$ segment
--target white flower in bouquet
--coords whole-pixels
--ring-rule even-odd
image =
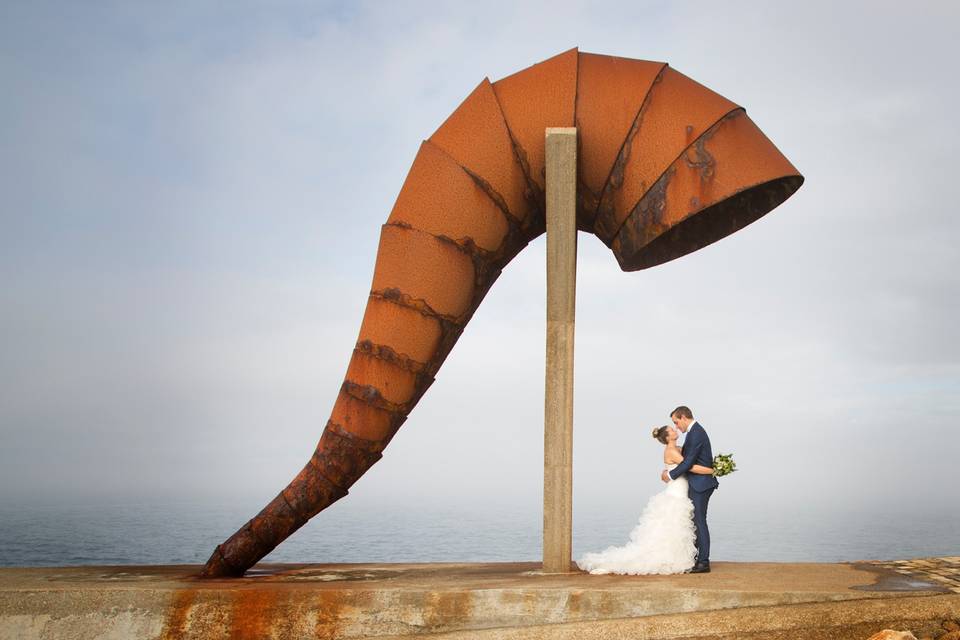
[[[737,469],[735,461],[733,459],[732,454],[719,454],[714,457],[713,462],[714,476],[719,477],[725,476],[736,471]]]

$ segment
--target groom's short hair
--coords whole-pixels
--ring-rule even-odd
[[[693,415],[690,409],[686,406],[679,406],[671,412],[670,417],[674,417],[674,416],[683,418],[692,419]]]

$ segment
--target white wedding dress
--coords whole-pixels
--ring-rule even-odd
[[[671,479],[662,491],[654,495],[649,499],[629,537],[629,542],[622,546],[611,546],[600,552],[587,552],[577,562],[578,567],[592,574],[669,574],[682,573],[693,567],[697,550],[695,544],[696,535],[693,517],[694,506],[688,496],[688,481],[684,475],[675,480]],[[670,465],[667,469],[673,469],[677,465]]]

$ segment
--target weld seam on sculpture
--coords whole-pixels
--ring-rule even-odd
[[[698,145],[702,148],[705,143],[713,134],[720,125],[730,118],[741,113],[745,113],[745,109],[741,107],[737,107],[732,109],[719,118],[689,145],[682,150],[666,168],[663,173],[657,178],[649,189],[634,206],[628,215],[617,225],[616,229],[609,237],[610,241],[606,243],[609,247],[613,240],[620,232],[624,225],[638,208],[643,199],[647,197],[651,191],[655,190],[660,182],[665,179],[669,182],[670,176],[666,175],[671,172],[671,168],[681,159],[685,157],[688,151]],[[652,92],[652,86],[648,95]],[[668,66],[664,64],[664,69]],[[625,141],[625,146],[629,146]]]
[[[288,510],[297,517],[298,521],[305,522],[310,517],[303,514],[301,514],[299,510],[295,508],[293,504],[292,505],[287,497],[286,491],[281,491],[277,496],[282,499]]]
[[[311,457],[307,464],[317,469],[316,474],[317,478],[325,485],[326,493],[332,496],[336,496],[335,500],[348,494],[348,489],[340,486],[332,481],[324,474],[324,470],[318,467],[315,458]],[[303,517],[308,518],[315,514],[312,510],[291,494],[295,493],[288,488],[281,492],[281,494],[286,502],[291,505],[295,512],[303,515]]]
[[[496,250],[487,254],[493,265],[501,262],[505,265],[512,257],[520,252],[531,240],[539,235],[532,230],[536,225],[536,216],[518,217],[510,212],[502,196],[495,191],[486,181],[465,167],[458,165],[493,203],[502,215],[507,227],[507,231]]]
[[[675,166],[680,159],[685,158],[688,150],[699,145],[703,154],[709,155],[703,147],[719,126],[734,114],[746,112],[741,106],[725,114],[718,119],[689,145],[682,150],[678,155],[667,167],[619,224],[611,237],[611,243],[619,236],[625,224],[635,215],[640,214],[644,221],[641,227],[647,229],[653,224],[661,226],[661,216],[666,206],[666,188],[676,171]],[[708,175],[701,174],[701,179],[709,179],[712,175],[712,167]]]
[[[443,314],[435,310],[423,299],[415,299],[395,288],[386,288],[382,290],[372,290],[369,297],[376,297],[388,302],[411,309],[415,310],[428,317],[434,318],[446,323],[459,327],[463,324],[458,318]]]
[[[323,475],[317,472],[317,476],[325,487],[321,488],[312,488],[312,491],[308,493],[306,489],[302,491],[306,497],[298,501],[289,489],[285,489],[281,494],[284,498],[305,521],[308,520],[321,510],[314,507],[309,506],[309,499],[317,499],[328,504],[331,504],[349,493],[347,490],[337,486],[332,483]],[[300,508],[301,504],[307,505]],[[309,461],[308,465],[314,464]],[[320,499],[316,496],[323,496]]]
[[[473,263],[476,283],[478,287],[487,281],[489,273],[498,260],[502,258],[503,242],[496,251],[486,250],[480,247],[469,237],[455,239],[445,235],[419,229],[405,222],[396,221],[383,224],[382,227],[393,227],[410,230],[428,235],[440,241],[450,245],[470,258]]]
[[[226,570],[221,570],[215,573],[215,575],[222,576],[230,576],[243,575],[246,569],[232,565],[227,559],[221,550],[221,545],[217,545],[210,560],[208,560],[208,568],[216,567],[217,569],[226,568]]]
[[[315,468],[317,474],[334,488],[339,495],[337,499],[349,494],[349,487],[368,469],[379,461],[383,454],[379,449],[380,444],[373,440],[365,440],[351,434],[335,423],[329,421],[324,435],[329,434],[337,447],[345,452],[351,452],[350,456],[355,459],[344,461],[344,455],[336,456],[331,454],[329,450],[315,451],[307,464]],[[327,473],[331,468],[336,469],[342,474],[338,480],[329,477]]]
[[[529,205],[531,210],[527,216],[521,219],[521,227],[525,241],[524,246],[542,233],[541,227],[545,230],[546,221],[545,208],[541,208],[537,203],[545,199],[544,193],[530,175],[529,164],[526,153],[523,148],[508,129],[514,154],[520,166],[526,185],[524,196]]]
[[[488,182],[471,170],[457,163],[460,168],[465,172],[490,199],[494,203],[504,216],[506,222],[509,227],[520,229],[524,219],[512,213],[511,213],[502,195],[497,192]],[[453,159],[454,163],[457,160]]]
[[[215,548],[200,575],[206,578],[241,575],[302,525],[341,497],[373,466],[430,386],[476,310],[507,264],[545,229],[545,194],[538,178],[543,176],[543,132],[547,127],[576,126],[595,134],[578,136],[578,182],[589,181],[589,198],[578,200],[577,226],[606,243],[625,272],[648,268],[702,248],[746,226],[779,205],[801,186],[803,177],[735,104],[662,64],[581,53],[575,48],[492,84],[486,77],[421,147],[386,225],[382,226],[374,274],[361,327],[332,412],[312,455],[294,479],[251,520]],[[552,96],[563,96],[562,103],[544,104]],[[605,118],[608,109],[617,117]]]
[[[545,226],[545,214],[543,208],[539,203],[543,200],[543,195],[535,181],[532,180],[526,153],[511,129],[497,94],[488,78],[483,79],[474,92],[483,87],[489,87],[496,106],[499,121],[503,125],[511,146],[512,153],[520,168],[526,187],[523,194],[523,198],[529,210],[527,215],[521,215],[521,211],[513,212],[506,199],[489,181],[466,165],[441,144],[433,142],[433,137],[426,141],[441,150],[466,172],[491,199],[496,204],[516,221],[524,233],[524,243],[517,248],[517,252],[532,239],[540,235],[537,231],[538,226]],[[458,110],[463,107],[462,103]],[[470,132],[475,134],[480,132]]]
[[[288,536],[298,525],[296,514],[289,510],[288,504],[281,491],[262,513],[271,514],[273,518],[254,518],[248,524],[249,530],[259,546],[270,545],[275,538]],[[303,524],[304,520],[300,520],[299,525]]]
[[[672,164],[656,181],[624,220],[613,237],[618,238],[624,226],[631,217],[635,216],[639,217],[639,227],[645,230],[651,230],[651,235],[658,235],[663,227],[663,217],[666,207],[666,190],[676,171]]]
[[[328,467],[340,468],[344,465],[337,465],[334,459],[325,452],[313,454],[307,464],[316,469],[317,475],[329,484],[340,497],[347,495],[351,483],[348,476],[342,477],[337,481],[327,475]],[[341,445],[350,450],[360,450],[360,466],[365,469],[374,465],[381,457],[373,447],[379,444],[372,440],[364,441],[370,443],[370,447],[357,446],[356,442],[351,443],[355,446]]]
[[[424,363],[424,373],[430,376],[431,383],[449,351],[458,338],[469,318],[465,319],[461,322],[440,314],[433,310],[423,300],[415,300],[397,290],[389,289],[382,292],[371,292],[369,297],[380,299],[403,308],[414,310],[424,316],[438,321],[440,332],[439,347],[433,358]],[[448,345],[444,350],[443,345]]]
[[[325,450],[316,452],[313,458],[314,462],[321,459],[335,460],[340,467],[348,467],[356,461],[356,456],[371,464],[379,460],[382,454],[376,441],[364,439],[346,430],[343,426],[331,421],[328,425],[327,433],[338,443],[338,447],[331,450]],[[325,476],[333,485],[346,491],[350,482],[343,484],[332,478]],[[349,456],[342,455],[347,450],[355,452]]]
[[[495,191],[488,183],[479,176],[465,167],[460,166],[466,173],[497,206],[503,212],[507,219],[508,231],[502,241],[500,250],[507,254],[512,250],[514,256],[518,253],[532,240],[537,237],[543,232],[541,228],[545,229],[545,215],[535,206],[531,205],[531,211],[526,217],[519,217],[511,214],[502,196]],[[525,174],[524,178],[527,184],[526,197],[535,186]],[[517,148],[512,138],[511,142],[515,155],[517,152]]]
[[[596,225],[601,216],[601,208],[605,201],[609,204],[608,190],[618,190],[622,184],[624,168],[629,159],[631,143],[641,126],[643,115],[649,103],[651,95],[656,85],[662,81],[663,73],[669,64],[663,63],[647,90],[632,121],[626,136],[620,146],[614,162],[611,167],[600,193],[596,208],[592,214]]]
[[[344,394],[366,404],[375,409],[389,413],[393,415],[404,416],[412,410],[420,396],[431,386],[434,380],[433,376],[422,374],[417,374],[414,388],[410,398],[407,402],[399,403],[392,402],[384,398],[380,390],[371,385],[366,385],[347,380],[343,383],[341,389]]]
[[[356,352],[363,353],[382,360],[407,371],[417,374],[421,373],[425,370],[426,364],[414,360],[407,355],[398,353],[390,347],[386,345],[376,344],[369,340],[360,340],[355,347]]]
[[[461,171],[475,183],[494,205],[509,230],[502,240],[498,251],[504,250],[504,247],[513,246],[517,239],[525,236],[524,218],[511,212],[504,198],[486,180],[458,162],[446,149],[427,140],[424,144],[442,154]],[[408,222],[394,221],[385,224],[413,228]],[[523,245],[527,244],[529,240],[524,237]]]
[[[579,56],[578,54],[577,63],[575,69],[575,79],[573,85],[574,88],[573,93],[572,123],[575,128],[577,121],[577,107],[579,95],[580,81],[580,72],[581,68]],[[544,183],[546,183],[546,166],[544,166]],[[581,142],[581,141],[578,135],[577,144],[578,148]],[[547,135],[545,131],[543,135]]]
[[[531,208],[530,214],[524,217],[517,217],[523,229],[529,231],[535,228],[537,219],[542,216],[545,226],[545,213],[540,211],[537,203],[542,199],[543,194],[537,183],[533,180],[527,154],[506,122],[506,118],[498,99],[497,104],[500,114],[505,123],[513,154],[519,165],[525,181],[526,188],[524,192],[524,198]],[[489,187],[488,182],[468,169],[464,168],[471,176]],[[538,237],[534,235],[528,239]]]
[[[649,110],[657,85],[663,82],[664,74],[669,68],[669,64],[664,63],[648,90],[614,164],[597,208],[597,235],[609,247],[631,215],[633,210],[617,224],[613,211],[609,206],[600,211],[605,203],[609,205],[613,192],[619,190],[623,180],[622,169],[628,163],[632,141],[642,126],[645,114]],[[664,173],[668,171],[696,145],[702,145],[708,140],[717,127],[728,119],[746,111],[742,106],[734,106],[710,124],[698,137],[682,148],[678,154],[666,167]],[[611,220],[618,225],[611,234],[609,226]],[[664,176],[660,175],[653,183],[654,186]]]
[[[412,410],[411,402],[399,403],[392,402],[384,398],[380,390],[371,385],[366,385],[346,380],[342,383],[342,391],[347,395],[376,409],[392,414],[403,415]],[[425,381],[431,379],[424,377]]]
[[[616,234],[607,232],[607,221],[615,217],[613,199],[613,192],[619,190],[623,184],[625,169],[630,159],[633,140],[641,128],[645,114],[648,109],[653,91],[658,83],[662,82],[663,75],[668,65],[664,63],[648,88],[643,100],[620,148],[601,193],[595,216],[596,235],[608,246]]]
[[[442,359],[438,363],[436,356],[423,364],[405,356],[398,356],[399,363],[393,359],[394,350],[383,345],[374,345],[368,341],[362,341],[354,348],[354,352],[369,353],[386,361],[396,364],[400,368],[422,376],[427,380],[426,386],[432,384],[435,375],[440,366]],[[410,306],[392,298],[384,298],[370,294],[372,298],[381,299],[402,308],[412,310],[424,316],[438,321],[440,334],[439,344],[450,343],[451,347],[462,330],[460,326],[442,317],[427,312],[419,306]],[[364,343],[370,343],[369,351]],[[402,367],[400,363],[407,365]]]
[[[519,164],[526,186],[524,197],[530,209],[526,216],[517,216],[524,241],[518,251],[531,241],[545,231],[546,222],[544,193],[538,183],[534,180],[527,153],[509,125],[498,96],[494,90],[494,95],[500,116],[506,127],[514,157]],[[480,183],[491,189],[493,193],[497,193],[486,180],[464,167],[466,171]]]

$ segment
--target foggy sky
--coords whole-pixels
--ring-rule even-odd
[[[648,270],[623,274],[608,249],[591,235],[579,234],[574,466],[575,506],[636,503],[660,488],[661,449],[648,435],[677,404],[689,404],[710,434],[715,452],[733,452],[742,471],[722,483],[725,508],[884,508],[896,513],[956,500],[960,377],[957,182],[960,7],[957,3],[575,2],[487,2],[460,5],[374,2],[261,4],[5,3],[0,10],[0,422],[0,501],[240,497],[259,507],[281,490],[311,455],[332,407],[359,330],[380,232],[418,148],[486,75],[492,81],[568,49],[666,62],[739,104],[807,179],[795,196],[753,225],[692,255]],[[520,503],[539,509],[542,475],[545,309],[543,236],[509,265],[472,320],[430,389],[378,462],[345,501]]]

